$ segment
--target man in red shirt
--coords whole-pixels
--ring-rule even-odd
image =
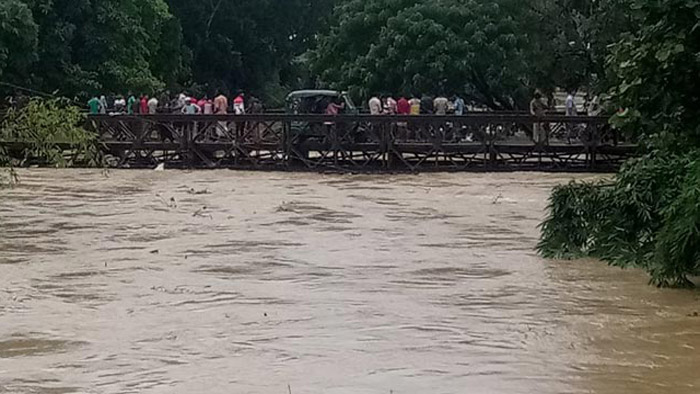
[[[407,99],[403,96],[398,100],[397,105],[397,114],[400,115],[410,115],[411,110],[411,106]]]
[[[397,114],[400,116],[410,115],[411,111],[411,105],[407,99],[402,95],[400,99],[397,102]],[[408,139],[409,133],[408,124],[405,122],[398,122],[397,124],[399,132],[398,135],[400,139]]]
[[[142,95],[140,101],[139,113],[142,114],[147,114],[149,113],[148,102],[148,96],[146,95]]]

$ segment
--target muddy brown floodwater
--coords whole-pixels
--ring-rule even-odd
[[[700,297],[693,291],[661,290],[648,286],[646,274],[633,270],[622,271],[594,261],[563,262],[542,260],[533,252],[550,187],[571,180],[571,175],[525,174],[452,174],[364,176],[213,171],[195,172],[32,170],[20,172],[21,185],[0,192],[0,392],[5,393],[397,393],[700,393]]]

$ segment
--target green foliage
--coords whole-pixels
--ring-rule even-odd
[[[322,81],[337,89],[349,89],[357,96],[365,97],[376,91],[410,92],[415,89],[420,92],[436,93],[447,89],[470,93],[471,97],[494,108],[525,107],[529,87],[520,80],[525,69],[523,51],[527,38],[518,32],[518,24],[508,10],[511,2],[507,0],[492,1],[470,0],[465,2],[456,0],[353,0],[342,4],[336,10],[335,20],[331,31],[320,39],[318,48],[313,57],[313,64]]]
[[[610,102],[621,110],[610,119],[614,125],[647,144],[653,154],[627,163],[611,183],[603,187],[577,183],[557,188],[550,199],[549,216],[542,226],[542,238],[538,248],[541,254],[548,257],[569,258],[588,256],[600,258],[614,265],[644,267],[650,274],[654,283],[660,286],[691,286],[687,276],[700,273],[700,102],[698,77],[700,70],[700,3],[693,0],[628,0],[633,19],[639,22],[639,28],[622,36],[618,43],[612,46],[607,62],[607,77],[613,86],[610,93]]]
[[[627,109],[618,114],[614,121],[628,132],[653,145],[674,150],[686,150],[700,147],[700,77],[700,2],[692,0],[664,0],[658,1],[632,0],[632,8],[642,22],[640,29],[624,35],[622,40],[613,46],[608,61],[610,77],[615,79],[615,87],[611,93],[611,99],[617,107]]]
[[[32,7],[35,22],[39,25],[39,56],[32,68],[32,87],[47,92],[57,91],[60,95],[85,97],[90,94],[116,92],[130,90],[150,92],[160,89],[164,86],[162,79],[163,74],[177,74],[180,66],[179,53],[168,48],[178,44],[177,27],[169,23],[173,18],[164,0],[107,0],[96,2],[84,0],[27,1]],[[19,85],[26,85],[27,81],[20,81]]]
[[[678,156],[667,154],[651,154],[627,163],[611,183],[574,183],[556,188],[550,199],[549,216],[542,225],[542,238],[537,248],[543,256],[553,258],[576,258],[584,256],[597,257],[619,267],[636,266],[643,267],[652,274],[652,281],[661,286],[677,285],[684,286],[690,284],[685,277],[699,272],[700,242],[698,237],[700,184],[700,154]]]
[[[594,77],[603,67],[603,54],[607,45],[615,41],[626,25],[624,9],[619,6],[624,0],[542,0],[536,1],[498,0],[352,0],[340,4],[336,9],[331,31],[320,38],[318,47],[313,54],[313,67],[323,83],[337,89],[349,89],[356,96],[366,97],[373,92],[384,91],[408,93],[414,90],[435,94],[445,90],[457,92],[494,109],[525,109],[535,87],[552,92],[556,86],[575,89],[591,84]]]
[[[650,268],[653,276],[659,284],[685,286],[689,285],[685,278],[686,273],[697,273],[700,269],[700,159],[687,165],[687,175],[682,185],[679,196],[663,212],[663,225],[658,234],[654,259]]]
[[[81,101],[95,94],[125,94],[129,91],[154,94],[165,88],[179,89],[194,86],[210,91],[221,89],[229,94],[241,88],[272,97],[279,97],[279,91],[301,86],[305,81],[307,63],[297,60],[315,44],[317,33],[326,27],[326,17],[332,10],[335,0],[209,0],[203,1],[175,0],[4,0],[0,4],[0,74],[5,82],[33,90],[68,97],[79,97]],[[0,85],[0,94],[13,93],[13,88]]]
[[[584,88],[594,91],[607,90],[608,82],[605,72],[605,61],[609,51],[608,46],[618,41],[622,33],[636,28],[638,23],[629,12],[629,0],[536,0],[527,2],[531,12],[526,14],[527,21],[522,28],[529,38],[529,60],[531,76],[537,86],[548,92],[559,86],[569,91]],[[522,1],[521,6],[527,5]]]
[[[60,100],[48,100],[32,99],[27,106],[19,110],[10,109],[7,113],[0,129],[0,141],[4,142],[7,147],[0,154],[0,164],[22,166],[32,164],[38,164],[62,167],[76,165],[95,166],[99,165],[99,153],[96,136],[84,128],[85,116],[78,108]]]
[[[314,45],[316,33],[325,27],[325,18],[333,6],[335,0],[245,0],[241,1],[223,0],[202,1],[180,0],[168,0],[170,8],[182,25],[185,43],[191,52],[192,60],[192,75],[194,82],[212,90],[217,88],[230,93],[238,89],[247,89],[268,99],[282,86],[297,87],[301,81],[297,80],[298,67],[305,65],[294,60]]]
[[[24,77],[24,68],[31,64],[36,58],[37,34],[38,28],[33,20],[31,10],[25,4],[18,0],[3,0],[0,4],[0,79],[7,80]]]
[[[597,184],[589,183],[571,183],[567,185],[556,187],[551,195],[548,209],[551,216],[542,224],[542,240],[537,248],[545,257],[562,259],[583,257],[593,249],[593,237],[597,223],[595,213],[603,194],[601,188],[610,186],[601,183]]]

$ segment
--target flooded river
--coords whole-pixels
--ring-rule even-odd
[[[700,382],[700,292],[663,290],[648,286],[646,275],[635,270],[621,271],[593,261],[563,262],[542,260],[533,252],[550,187],[569,180],[572,176],[540,174],[459,174],[372,176],[228,172],[22,170],[20,186],[0,193],[0,393],[350,393],[699,393]]]

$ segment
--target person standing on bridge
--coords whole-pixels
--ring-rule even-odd
[[[425,94],[421,97],[420,102],[420,114],[428,115],[432,115],[434,112],[434,102],[433,98],[426,94]]]
[[[122,114],[125,112],[126,106],[126,100],[122,97],[124,96],[118,95],[114,103],[114,109],[117,114]]]
[[[148,114],[148,96],[146,95],[142,95],[140,101],[139,110],[139,114]]]
[[[542,94],[538,91],[536,91],[533,99],[530,103],[530,114],[539,118],[544,116],[547,109],[547,105],[542,101]],[[547,135],[544,123],[540,122],[535,122],[533,125],[533,138],[534,142],[538,144],[545,143],[547,139]]]
[[[206,104],[208,100],[208,95],[204,94],[201,99],[197,100],[196,103],[200,108],[202,108],[203,113],[204,113],[204,109]]]
[[[401,95],[401,96],[397,102],[397,115],[402,116],[410,115],[411,110],[411,106],[409,102],[406,98],[405,95]],[[406,122],[397,122],[398,132],[398,137],[403,140],[407,139],[408,123]]]
[[[245,115],[246,112],[245,107],[245,94],[241,91],[238,95],[233,102],[233,109],[235,115]],[[236,139],[241,142],[245,136],[246,123],[238,121],[236,124]]]
[[[444,95],[440,95],[434,99],[433,103],[434,113],[437,115],[446,115],[448,110],[449,105],[449,101]]]
[[[410,98],[409,103],[411,107],[410,111],[410,115],[420,115],[421,111],[421,100],[419,99],[417,94],[413,94],[411,100]]]
[[[221,91],[217,91],[217,95],[214,99],[213,104],[213,108],[214,114],[219,115],[227,115],[229,106],[228,99]],[[216,131],[217,137],[224,137],[228,131],[228,123],[225,121],[219,121],[217,125],[217,129]]]
[[[218,115],[226,115],[228,111],[228,101],[227,97],[220,92],[219,93],[215,98],[214,101],[214,113]]]
[[[369,110],[371,115],[378,115],[382,114],[383,110],[382,107],[382,103],[378,95],[372,95],[368,103]]]
[[[574,97],[575,93],[570,91],[567,96],[565,102],[565,115],[568,117],[572,116],[576,116],[578,113],[576,106]],[[575,137],[575,131],[576,133],[575,126],[570,122],[566,123],[567,136],[567,140],[568,144],[571,144],[572,137]]]
[[[155,115],[157,112],[158,105],[159,103],[158,99],[154,96],[149,99],[147,103],[148,110],[148,114]]]
[[[338,98],[335,98],[331,100],[327,106],[325,111],[325,115],[334,116],[338,115],[342,109],[343,110],[345,108],[345,104],[341,102]]]
[[[233,104],[234,114],[237,115],[243,115],[246,113],[245,108],[245,94],[241,91],[235,99],[234,98]]]
[[[409,102],[405,97],[403,94],[397,102],[397,114],[400,115],[410,115],[411,111],[411,106]]]
[[[108,105],[107,104],[107,100],[105,96],[103,94],[100,98],[100,104],[99,113],[102,114],[106,114]]]
[[[127,102],[127,114],[132,116],[135,112],[136,104],[136,99],[134,95],[130,92],[129,91],[129,96]]]
[[[203,107],[202,105],[203,112],[204,114],[209,115],[213,114],[214,112],[213,107],[214,109],[212,100],[207,98],[205,101]]]
[[[466,106],[465,105],[465,101],[459,95],[455,95],[453,98],[454,106],[454,114],[458,116],[460,116],[464,115]]]
[[[192,115],[197,114],[201,112],[201,108],[196,104],[195,104],[191,98],[187,98],[185,102],[185,106],[182,108],[181,112],[184,114],[188,115]]]
[[[565,110],[566,116],[576,116],[577,114],[577,110],[575,102],[574,93],[575,92],[569,92],[566,98],[565,103]]]
[[[397,102],[394,98],[387,94],[384,98],[384,114],[391,115],[396,115],[397,113]]]
[[[464,115],[465,111],[465,103],[461,96],[457,95],[453,95],[451,98],[454,108],[454,115],[459,116]],[[464,129],[462,121],[457,121],[454,125],[454,133],[453,138],[457,141],[461,140],[467,137],[465,132],[464,134]]]
[[[96,115],[100,113],[100,105],[101,107],[100,100],[96,97],[98,96],[93,96],[88,102],[89,111],[90,115]]]

